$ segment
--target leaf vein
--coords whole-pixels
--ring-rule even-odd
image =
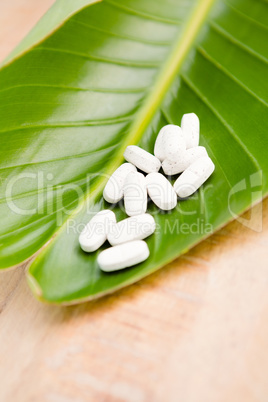
[[[0,134],[30,129],[41,129],[58,128],[81,127],[100,126],[111,125],[130,121],[134,114],[132,116],[128,115],[120,117],[115,117],[115,118],[99,120],[85,121],[79,121],[73,122],[75,121],[56,123],[56,122],[51,124],[47,123],[46,124],[28,125],[15,127],[11,129],[0,130]]]
[[[146,44],[154,46],[161,46],[165,47],[170,45],[170,42],[166,41],[156,41],[143,39],[139,38],[140,39],[127,35],[121,35],[121,34],[110,31],[108,31],[102,28],[97,27],[93,25],[91,25],[74,18],[72,21],[78,24],[89,28],[105,34],[125,40],[131,41],[142,44]]]
[[[230,42],[246,51],[266,64],[268,64],[268,60],[262,55],[258,53],[254,50],[248,46],[244,44],[232,35],[219,25],[215,22],[210,22],[210,24],[211,28],[217,32],[222,36],[224,37]]]
[[[111,88],[90,88],[76,87],[60,85],[46,84],[23,84],[19,85],[16,85],[1,89],[0,88],[0,93],[3,92],[13,89],[20,88],[34,87],[41,88],[47,88],[64,89],[74,91],[96,92],[97,93],[116,93],[120,94],[137,93],[143,92],[147,90],[148,89],[144,87],[142,88],[129,88],[123,89]]]
[[[159,66],[159,62],[152,62],[148,63],[142,62],[138,62],[116,59],[106,58],[97,56],[93,56],[85,53],[77,52],[70,50],[50,47],[40,46],[39,47],[32,50],[32,51],[41,50],[58,53],[63,53],[87,59],[110,64],[118,65],[126,67],[144,68],[153,69],[158,67]]]
[[[218,119],[226,129],[229,134],[233,137],[240,146],[244,150],[248,157],[252,162],[257,169],[257,170],[261,170],[261,168],[255,157],[252,154],[244,143],[238,137],[235,133],[234,131],[226,121],[210,102],[208,100],[196,87],[191,81],[190,79],[185,76],[186,75],[181,74],[181,77],[188,87],[203,101]]]
[[[152,14],[148,14],[140,11],[139,10],[135,10],[117,3],[111,0],[105,0],[105,4],[106,3],[114,7],[115,8],[119,9],[127,14],[133,15],[147,19],[153,20],[153,21],[165,23],[165,24],[178,25],[180,21],[178,20],[168,19],[157,16]]]
[[[265,100],[261,98],[254,92],[242,82],[235,77],[232,73],[225,68],[212,57],[203,47],[199,46],[196,49],[199,54],[217,68],[222,72],[239,86],[248,93],[252,96],[258,101],[267,107],[268,107],[268,105],[265,101]]]

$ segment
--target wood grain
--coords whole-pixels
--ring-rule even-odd
[[[95,302],[73,307],[62,308],[44,305],[35,300],[26,283],[23,268],[0,274],[0,402],[74,402],[95,401],[160,402],[164,401],[179,402],[268,402],[268,262],[268,199],[243,216],[246,220],[253,214],[253,222],[257,223],[262,207],[263,219],[262,232],[256,232],[235,221],[174,262],[148,278],[124,290]],[[51,0],[11,0],[0,2],[0,58],[4,57],[14,46],[51,4]]]

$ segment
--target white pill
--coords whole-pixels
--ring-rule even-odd
[[[115,171],[109,179],[105,187],[103,192],[103,196],[106,201],[110,203],[116,203],[120,201],[123,197],[123,187],[125,179],[128,173],[132,171],[137,171],[136,167],[130,163],[124,163],[117,169]]]
[[[185,137],[186,145],[187,149],[194,147],[197,147],[199,144],[199,139],[200,125],[198,116],[194,113],[187,113],[189,114],[184,114],[181,121],[181,127]]]
[[[134,241],[118,245],[107,249],[101,252],[98,257],[97,261],[101,269],[106,272],[110,272],[115,271],[129,267],[135,265],[144,261],[148,258],[150,253],[147,245],[145,241],[141,240],[136,240]]]
[[[147,208],[147,195],[146,184],[144,175],[138,172],[130,172],[127,176],[125,180],[123,189],[124,195],[124,202],[125,210],[127,215],[132,216],[142,214],[146,212]]]
[[[131,145],[126,148],[126,149],[124,153],[124,157],[127,161],[131,163],[141,170],[146,173],[155,172],[159,171],[161,164],[158,158],[141,148],[135,145]]]
[[[146,184],[148,193],[153,202],[162,210],[170,210],[174,208],[177,204],[177,196],[175,191],[170,182],[166,178],[166,177],[159,173],[151,173],[146,176]]]
[[[179,177],[174,184],[174,188],[176,192],[180,198],[184,198],[188,197],[194,193],[209,177],[213,173],[215,166],[211,159],[207,156],[198,159],[183,172]]]
[[[81,247],[83,251],[88,252],[92,252],[98,249],[107,239],[108,232],[112,230],[112,226],[116,223],[116,219],[115,215],[112,211],[108,210],[104,210],[97,213],[89,222],[85,227],[81,233],[79,237],[79,242]]]
[[[150,214],[144,213],[146,214],[137,215],[123,220],[114,225],[111,232],[108,235],[108,239],[109,243],[113,246],[127,242],[135,240],[140,240],[144,239],[152,234],[155,230],[156,226],[154,218]]]
[[[187,169],[187,168],[199,158],[204,156],[208,156],[206,149],[202,146],[192,148],[188,149],[181,155],[177,158],[169,159],[165,159],[162,164],[162,166],[163,170],[166,175],[172,175],[180,173]]]
[[[170,124],[163,127],[160,131],[155,142],[154,151],[155,156],[161,161],[167,158],[179,155],[186,150],[186,145],[184,135],[181,128],[176,125]]]

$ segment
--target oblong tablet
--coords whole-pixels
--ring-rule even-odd
[[[199,144],[199,139],[200,125],[198,116],[194,113],[187,113],[189,114],[184,114],[181,121],[181,126],[183,133],[185,137],[186,145],[187,149],[194,147],[197,147]]]
[[[207,156],[200,158],[187,168],[179,177],[174,184],[174,188],[176,192],[180,198],[184,198],[188,197],[194,193],[209,177],[213,173],[215,166],[211,159]]]
[[[110,272],[115,271],[129,267],[135,265],[144,261],[148,258],[150,253],[147,245],[145,241],[141,240],[134,241],[118,245],[107,249],[101,252],[98,256],[97,261],[101,269],[106,272]]]
[[[163,161],[162,166],[163,170],[166,175],[172,175],[180,173],[187,169],[194,162],[201,157],[206,156],[208,156],[206,149],[202,146],[198,146],[186,150],[186,151],[177,158],[171,159],[166,159]]]
[[[103,192],[103,196],[106,201],[110,203],[116,203],[120,201],[123,197],[123,187],[125,179],[129,172],[133,171],[133,172],[137,171],[136,167],[133,164],[129,163],[123,163],[119,168],[115,170],[115,171],[109,179],[105,187]]]
[[[169,181],[160,173],[151,173],[146,176],[146,185],[148,193],[153,202],[162,210],[170,210],[174,208],[177,204],[177,195],[174,189]]]
[[[127,242],[135,240],[140,240],[144,239],[152,234],[155,230],[156,226],[154,218],[149,214],[148,213],[137,215],[123,220],[114,225],[111,232],[108,235],[108,239],[109,243],[113,246]]]
[[[130,216],[139,215],[145,213],[147,209],[147,195],[146,184],[144,175],[138,172],[130,172],[127,176],[125,180],[123,188],[124,196],[124,203],[126,214]]]
[[[79,237],[79,242],[81,247],[83,251],[88,252],[92,252],[96,250],[107,240],[107,236],[110,230],[112,230],[112,226],[116,223],[116,219],[115,215],[112,211],[108,210],[102,210],[95,215],[84,228]]]
[[[161,164],[158,158],[141,148],[135,145],[131,145],[126,148],[126,149],[124,153],[124,157],[127,161],[131,163],[141,170],[146,173],[155,172],[159,171]]]
[[[181,128],[176,125],[170,124],[163,127],[160,131],[155,142],[154,151],[155,156],[162,162],[164,159],[179,155],[185,151],[186,147],[185,138]]]

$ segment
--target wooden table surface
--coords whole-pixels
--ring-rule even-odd
[[[185,255],[153,275],[137,284],[106,298],[79,306],[62,308],[44,305],[35,300],[26,283],[23,268],[0,274],[0,402],[80,402],[84,401],[171,402],[268,402],[268,199],[243,216],[247,220],[253,211],[257,222],[262,207],[263,217],[263,230],[257,233],[238,222],[233,222]],[[0,0],[0,56],[1,60],[15,46],[51,4],[54,0]]]

